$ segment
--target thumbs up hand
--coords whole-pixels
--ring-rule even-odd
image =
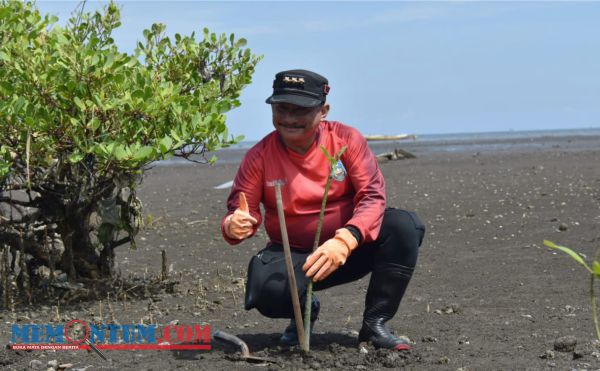
[[[241,240],[250,236],[253,232],[253,226],[257,224],[257,220],[250,215],[249,208],[244,192],[240,192],[239,199],[239,207],[234,212],[225,219],[224,230],[229,238]]]

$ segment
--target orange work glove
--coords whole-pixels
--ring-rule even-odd
[[[250,215],[247,201],[244,192],[240,192],[239,199],[239,207],[230,215],[226,219],[224,225],[224,230],[229,238],[241,240],[250,236],[253,232],[253,226],[257,224],[257,220]]]
[[[358,246],[358,242],[349,230],[345,228],[336,230],[335,237],[326,241],[313,252],[307,259],[303,267],[303,271],[306,272],[306,276],[313,279],[314,282],[319,281],[324,279],[334,272],[337,268],[345,263],[347,258],[354,249]]]

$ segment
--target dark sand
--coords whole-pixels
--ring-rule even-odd
[[[491,142],[459,151],[427,148],[418,142],[403,144],[418,155],[416,159],[383,163],[389,205],[417,211],[428,228],[416,271],[398,314],[389,324],[398,333],[407,336],[414,342],[413,350],[399,354],[369,349],[367,355],[359,352],[356,335],[360,325],[367,279],[319,293],[323,308],[312,339],[313,350],[309,356],[277,347],[277,338],[288,321],[265,319],[257,311],[243,311],[243,282],[248,259],[266,243],[264,232],[240,245],[231,247],[220,238],[219,223],[229,190],[214,190],[215,186],[232,179],[238,166],[234,164],[157,167],[147,173],[139,193],[146,211],[154,217],[154,224],[139,234],[137,252],[120,246],[117,260],[123,276],[152,276],[160,273],[160,249],[165,249],[172,268],[171,276],[180,281],[176,294],[161,294],[149,299],[112,302],[112,315],[120,324],[153,320],[163,325],[177,319],[182,323],[206,323],[242,337],[256,354],[274,356],[281,364],[259,367],[237,360],[233,348],[214,342],[212,351],[190,354],[153,351],[108,351],[112,365],[85,351],[29,352],[4,350],[0,362],[7,369],[25,369],[33,359],[42,361],[45,369],[49,360],[75,364],[74,368],[160,370],[180,368],[209,370],[238,369],[382,369],[391,368],[464,370],[567,369],[600,369],[600,347],[595,339],[590,303],[588,274],[566,255],[552,251],[542,245],[543,238],[574,248],[591,260],[600,244],[600,137],[564,137],[519,141]],[[10,326],[14,321],[44,323],[55,317],[55,302],[0,314],[2,345],[10,341]],[[61,320],[76,318],[90,321],[100,316],[98,302],[85,302],[68,308],[61,307]],[[578,340],[574,353],[554,351],[556,339],[570,334]],[[111,315],[104,300],[102,320],[109,323]]]

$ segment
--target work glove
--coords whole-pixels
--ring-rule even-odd
[[[257,224],[257,220],[250,215],[247,201],[244,192],[240,192],[239,197],[239,207],[230,215],[225,219],[224,226],[224,230],[228,237],[232,239],[242,240],[253,234],[253,226]]]
[[[303,266],[303,270],[309,278],[316,282],[324,279],[345,263],[347,258],[354,249],[358,246],[358,242],[349,230],[345,228],[336,230],[335,237],[326,241],[313,252],[307,259]]]

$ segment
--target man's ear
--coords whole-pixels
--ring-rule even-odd
[[[325,103],[325,104],[321,106],[320,112],[321,116],[321,120],[325,120],[330,109],[330,105],[327,103]]]

